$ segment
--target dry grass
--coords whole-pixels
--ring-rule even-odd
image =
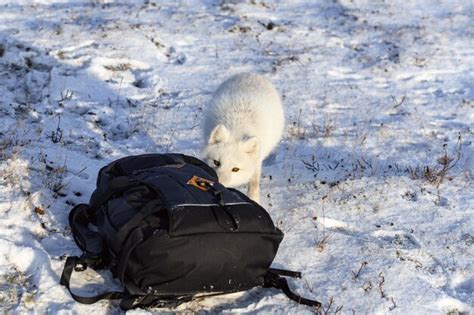
[[[324,235],[317,243],[317,248],[319,252],[323,252],[326,247],[327,244],[329,239],[330,239],[330,235]]]
[[[441,194],[441,185],[447,180],[452,180],[454,175],[450,175],[450,171],[458,164],[462,157],[462,149],[461,147],[462,139],[461,135],[458,135],[457,143],[452,153],[447,151],[447,144],[443,144],[443,154],[436,159],[436,164],[423,166],[409,167],[407,168],[411,178],[414,179],[420,179],[428,182],[436,188],[437,194],[437,204],[440,204],[442,199]]]
[[[351,271],[353,275],[353,280],[356,280],[360,275],[362,271],[368,264],[366,261],[363,261],[360,266],[360,267],[357,272]]]
[[[121,72],[129,70],[133,67],[130,66],[132,65],[128,63],[118,63],[120,64],[110,65],[104,65],[103,67],[107,70],[115,72]]]
[[[0,313],[8,314],[20,304],[24,305],[26,308],[30,308],[34,306],[34,300],[38,292],[37,287],[32,282],[32,276],[19,271],[15,269],[12,269],[1,278],[0,283]]]
[[[337,306],[335,305],[335,301],[334,297],[330,297],[330,299],[328,303],[325,307],[323,306],[317,308],[316,314],[320,315],[324,315],[335,314],[333,315],[341,314],[343,307],[343,305]],[[334,306],[334,311],[333,309]]]

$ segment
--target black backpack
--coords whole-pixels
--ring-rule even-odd
[[[282,232],[275,227],[268,213],[259,205],[237,190],[227,188],[219,184],[214,170],[198,159],[180,154],[148,154],[122,158],[102,168],[99,173],[96,188],[91,197],[89,205],[81,204],[74,207],[68,217],[74,240],[83,252],[82,257],[68,257],[60,281],[78,302],[90,304],[102,299],[121,299],[121,309],[129,309],[140,306],[171,307],[190,300],[197,295],[212,295],[242,291],[258,286],[280,288],[290,298],[302,304],[319,307],[319,302],[305,299],[291,292],[284,276],[301,277],[301,273],[270,268],[283,236]],[[88,267],[95,269],[109,269],[125,288],[124,292],[108,292],[95,296],[86,297],[73,294],[70,288],[70,278],[73,271],[83,271]]]

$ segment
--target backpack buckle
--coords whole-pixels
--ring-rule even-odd
[[[86,270],[88,266],[87,262],[83,261],[85,260],[80,259],[78,262],[77,260],[74,266],[74,270],[77,272],[81,272]]]
[[[74,270],[78,272],[83,271],[90,267],[93,269],[98,269],[102,266],[102,262],[103,262],[100,256],[88,254],[89,253],[83,253],[78,259],[75,264],[74,269]]]

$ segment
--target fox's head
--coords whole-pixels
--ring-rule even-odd
[[[202,153],[202,157],[205,162],[216,170],[219,180],[224,186],[235,187],[248,183],[258,166],[258,162],[260,144],[259,139],[255,137],[244,139],[235,139],[224,125],[220,124],[213,129],[209,137],[208,142]]]

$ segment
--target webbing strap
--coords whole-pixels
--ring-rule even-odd
[[[75,270],[79,271],[87,269],[87,259],[83,259],[75,256],[71,257],[67,257],[60,281],[60,284],[66,287],[74,300],[80,303],[87,304],[92,304],[103,299],[122,299],[120,306],[123,310],[128,310],[139,306],[148,307],[174,307],[186,302],[191,301],[193,297],[191,295],[187,296],[158,296],[154,295],[132,296],[124,292],[113,291],[105,292],[99,295],[86,297],[77,295],[72,292],[70,288],[70,280],[72,272]]]
[[[105,189],[98,187],[93,193],[91,199],[90,206],[89,204],[90,209],[95,211],[108,201],[114,194],[118,194],[122,193],[132,187],[136,186],[137,184],[134,179],[128,176],[119,176],[111,179],[107,184],[107,188]]]
[[[301,272],[287,270],[274,268],[269,268],[268,271],[269,272],[276,275],[285,276],[296,278],[301,278]]]
[[[125,283],[125,272],[128,261],[131,253],[136,247],[143,239],[143,234],[141,229],[134,229],[123,246],[123,248],[117,268],[117,276],[119,280],[123,283]],[[131,293],[134,294],[134,292]]]
[[[149,307],[158,308],[173,308],[178,306],[181,304],[192,300],[193,296],[164,296],[147,295],[143,296],[131,296],[127,298],[122,299],[120,305],[121,309],[126,310],[132,309],[139,306],[149,308]]]
[[[161,211],[165,211],[164,207],[159,199],[152,199],[147,203],[126,223],[120,228],[112,241],[113,245],[113,248],[120,248],[132,230],[138,226],[148,215],[154,214]]]
[[[98,256],[102,253],[103,249],[102,239],[99,233],[91,230],[87,225],[91,223],[91,219],[88,213],[89,209],[87,204],[79,204],[74,207],[71,211],[69,215],[69,224],[71,228],[73,237],[76,243],[81,250],[93,256]]]
[[[100,300],[105,299],[120,299],[124,297],[124,293],[122,292],[111,291],[107,292],[94,296],[88,296],[86,297],[77,295],[72,292],[70,288],[70,281],[71,275],[73,271],[77,266],[81,267],[86,266],[87,262],[78,257],[74,256],[72,257],[67,257],[60,281],[60,284],[66,287],[74,300],[81,303],[86,304],[92,304]]]
[[[278,269],[270,268],[264,276],[264,287],[271,287],[279,289],[283,291],[287,297],[296,302],[300,304],[315,307],[321,307],[321,303],[315,300],[304,298],[298,295],[291,291],[288,284],[287,280],[281,276],[297,277],[300,278],[302,273],[293,271]]]

